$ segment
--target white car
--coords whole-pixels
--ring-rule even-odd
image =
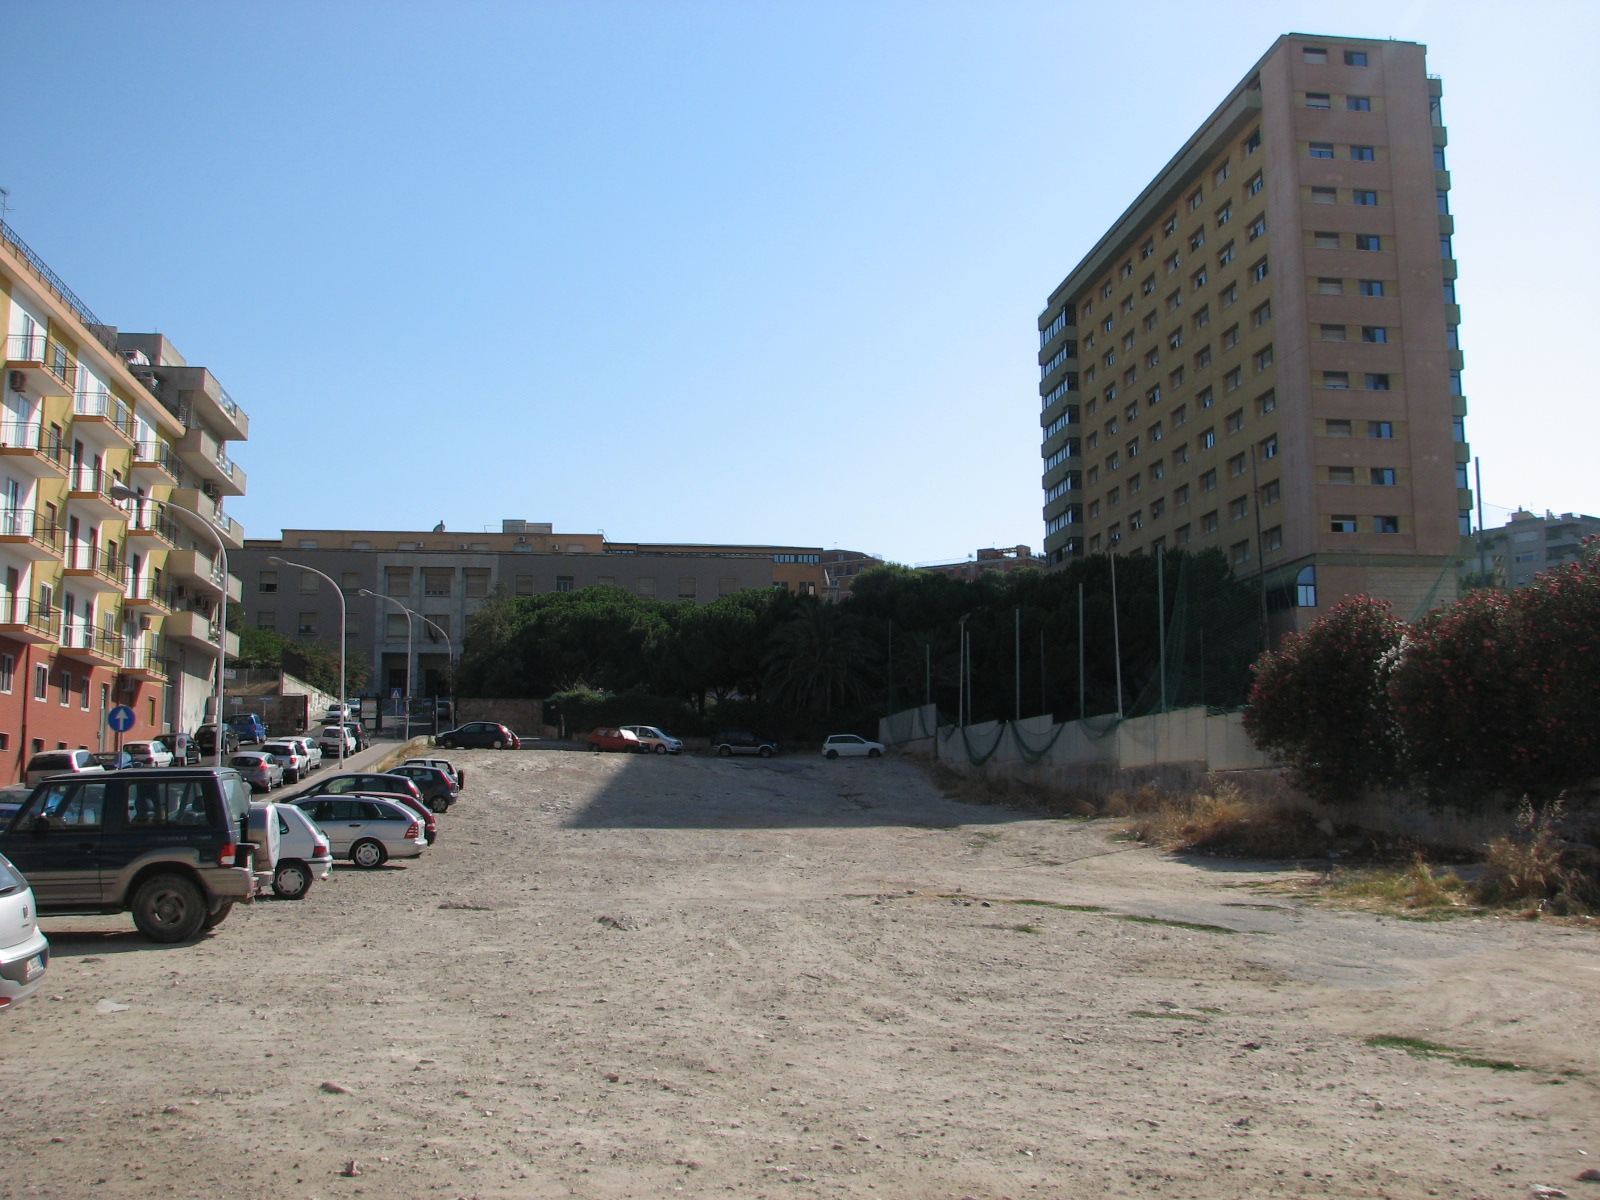
[[[48,942],[37,926],[35,898],[27,881],[4,856],[0,854],[0,1010],[5,1010],[42,988],[51,952]]]
[[[684,748],[683,742],[662,732],[656,727],[640,725],[620,727],[635,734],[645,751],[660,754],[681,754]]]
[[[307,772],[319,769],[322,764],[323,753],[320,747],[315,740],[304,736],[295,736],[284,739],[294,745],[306,759],[306,768]]]
[[[287,739],[270,740],[262,745],[262,751],[274,757],[283,769],[283,781],[287,783],[300,781],[309,770],[306,759],[297,742]]]
[[[355,736],[342,724],[323,726],[316,740],[325,758],[339,758],[342,746],[345,757],[356,752]]]
[[[822,754],[829,759],[835,759],[842,756],[864,756],[870,758],[880,757],[885,751],[885,744],[867,740],[856,735],[840,734],[829,736],[822,745]]]
[[[316,880],[326,880],[331,872],[333,860],[332,842],[305,810],[295,804],[280,804],[270,806],[277,815],[279,824],[279,854],[271,882],[274,895],[283,900],[301,900]]]
[[[348,858],[355,866],[368,869],[380,867],[391,857],[417,857],[428,847],[421,817],[397,801],[374,796],[347,795],[335,796],[320,795],[296,802],[327,835],[336,857]]]
[[[123,743],[122,750],[132,758],[134,766],[157,767],[168,767],[173,765],[174,755],[165,745],[157,741],[135,741]]]

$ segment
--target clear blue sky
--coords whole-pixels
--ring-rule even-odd
[[[233,447],[251,488],[228,508],[257,537],[288,527],[485,528],[513,516],[627,540],[764,541],[858,548],[908,562],[964,557],[979,546],[1041,542],[1035,318],[1050,290],[1279,33],[1298,31],[1422,40],[1445,83],[1471,442],[1483,459],[1490,526],[1514,506],[1597,512],[1593,347],[1597,313],[1596,155],[1586,143],[1600,24],[1596,3],[1311,3],[747,2],[62,2],[6,0],[0,183],[11,191],[9,221],[102,318],[127,329],[164,331],[191,361],[209,366],[252,417],[252,441]]]

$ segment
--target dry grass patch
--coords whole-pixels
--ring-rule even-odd
[[[1207,789],[1187,793],[1119,798],[1128,808],[1129,818],[1122,833],[1135,840],[1173,850],[1246,858],[1291,859],[1327,856],[1346,840],[1336,838],[1309,811],[1246,797],[1236,785],[1225,780]]]

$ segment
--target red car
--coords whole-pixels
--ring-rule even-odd
[[[644,748],[637,735],[627,730],[615,727],[604,727],[596,729],[589,734],[587,740],[588,749],[595,752],[612,750],[628,752],[643,752]]]

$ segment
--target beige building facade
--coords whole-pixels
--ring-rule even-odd
[[[338,648],[340,597],[316,574],[271,561],[275,557],[319,571],[338,583],[344,602],[346,655],[370,663],[373,677],[365,690],[386,695],[409,686],[412,696],[441,695],[468,620],[492,595],[531,596],[610,584],[659,601],[704,603],[743,589],[781,587],[795,594],[820,595],[823,576],[821,547],[617,542],[598,534],[560,534],[548,523],[506,519],[498,532],[335,530],[285,529],[280,539],[250,539],[232,561],[242,581],[247,624]]]
[[[1453,597],[1460,540],[1470,521],[1463,395],[1441,82],[1427,75],[1424,47],[1415,43],[1293,34],[1281,37],[1053,293],[1039,320],[1045,555],[1051,566],[1083,554],[1219,547],[1241,576],[1264,575],[1275,629],[1299,628],[1347,594],[1366,593],[1392,600],[1403,618]]]

